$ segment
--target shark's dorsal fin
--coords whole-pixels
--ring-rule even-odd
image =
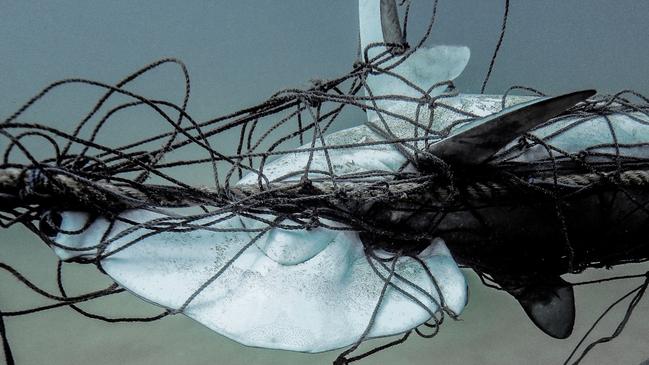
[[[384,74],[370,74],[367,78],[367,83],[372,95],[378,97],[389,95],[405,96],[418,98],[422,96],[422,91],[428,91],[430,96],[437,96],[446,90],[446,85],[431,89],[433,85],[454,79],[460,75],[468,63],[470,56],[470,48],[463,46],[454,46],[441,45],[430,47],[421,47],[408,56],[405,60],[388,71],[406,79],[418,88],[415,88],[397,77]],[[396,5],[393,0],[359,0],[359,17],[361,48],[363,53],[369,45],[379,43],[405,43],[398,21]],[[401,114],[417,107],[416,103],[390,100],[376,100],[377,105],[380,109],[393,110],[399,109]],[[369,60],[386,51],[386,47],[380,46],[375,46],[367,50]],[[368,120],[372,121],[378,117],[374,111],[368,111]],[[380,64],[382,68],[395,62],[387,64]]]

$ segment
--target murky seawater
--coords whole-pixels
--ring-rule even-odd
[[[57,79],[79,76],[113,83],[143,65],[164,57],[178,57],[186,63],[192,76],[192,97],[188,111],[200,120],[257,103],[279,89],[291,86],[307,87],[310,79],[330,77],[347,72],[355,58],[357,42],[357,6],[354,0],[261,0],[176,2],[172,1],[130,2],[17,1],[5,0],[0,6],[0,117],[5,117],[44,86]],[[630,88],[649,95],[649,51],[647,47],[649,3],[634,0],[574,2],[528,0],[511,2],[509,29],[487,91],[500,94],[512,85],[528,85],[552,94],[591,87],[607,93]],[[69,309],[63,308],[5,321],[17,364],[329,364],[338,352],[311,355],[243,347],[180,315],[148,324],[108,324],[87,319]],[[364,364],[560,364],[598,314],[635,283],[618,283],[576,288],[577,322],[573,336],[567,340],[554,340],[539,332],[509,296],[484,287],[468,272],[471,290],[470,303],[459,322],[448,322],[437,337],[428,340],[413,337],[403,345],[365,360]],[[439,44],[463,44],[471,47],[472,59],[456,85],[463,92],[478,92],[499,32],[503,5],[501,1],[441,1],[432,41]],[[0,261],[13,265],[40,286],[54,291],[55,260],[53,254],[30,232],[20,227],[0,231]],[[638,364],[648,357],[649,299],[642,300],[621,338],[594,350],[584,364]],[[94,94],[73,88],[55,94],[30,114],[37,120],[68,129],[90,106]],[[148,96],[181,99],[181,75],[170,66],[138,81],[135,87]],[[156,314],[160,310],[124,293],[83,307],[93,311],[116,316]],[[4,273],[0,273],[0,309],[11,310],[45,303]],[[67,286],[82,292],[108,284],[107,280],[90,268],[67,266],[70,278]],[[152,123],[130,120],[112,127],[104,143],[117,142],[161,128]],[[412,34],[423,27],[430,3],[416,0]],[[574,280],[648,270],[646,263],[605,272],[591,272]],[[622,313],[618,311],[603,324],[599,335],[611,334]],[[361,123],[365,116],[358,112],[347,115],[348,127]],[[195,183],[205,183],[207,174],[197,173]],[[222,140],[222,149],[232,149],[232,140]],[[365,348],[382,341],[370,341]]]

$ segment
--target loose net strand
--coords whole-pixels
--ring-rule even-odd
[[[153,62],[112,85],[87,79],[66,79],[48,85],[0,123],[0,135],[6,142],[0,166],[0,227],[7,228],[20,223],[38,235],[51,247],[72,251],[97,250],[95,258],[77,257],[66,262],[58,261],[56,268],[57,295],[43,290],[7,263],[0,263],[1,269],[31,290],[54,303],[11,311],[0,309],[0,334],[7,364],[14,362],[4,319],[67,306],[86,317],[107,322],[149,322],[184,311],[203,290],[214,283],[250,247],[271,229],[304,230],[322,227],[332,230],[360,232],[368,264],[384,284],[365,331],[351,347],[340,354],[334,364],[347,364],[406,341],[413,331],[425,338],[436,336],[445,317],[458,318],[447,305],[435,277],[417,254],[444,231],[441,222],[452,213],[465,212],[478,223],[469,233],[481,239],[494,236],[483,209],[511,204],[550,203],[562,240],[555,264],[557,273],[577,273],[594,268],[647,261],[649,254],[645,244],[625,247],[619,252],[586,252],[571,234],[567,204],[575,196],[604,188],[627,198],[635,208],[610,224],[614,225],[639,215],[649,217],[648,201],[640,193],[649,187],[649,159],[625,156],[624,151],[649,147],[649,143],[620,144],[611,115],[622,115],[641,126],[649,124],[637,115],[649,116],[649,98],[628,89],[613,95],[598,95],[575,106],[542,127],[561,126],[542,139],[529,132],[494,157],[493,171],[469,181],[426,150],[431,144],[449,135],[453,129],[480,117],[444,102],[458,94],[450,80],[423,89],[394,71],[431,38],[438,10],[437,0],[432,5],[429,23],[415,45],[374,43],[359,51],[359,58],[348,73],[330,80],[315,80],[309,89],[283,89],[261,103],[209,120],[196,120],[188,111],[191,87],[189,72],[181,60],[169,58]],[[101,261],[138,244],[141,240],[168,232],[208,231],[226,233],[233,230],[216,224],[238,216],[254,221],[258,226],[235,229],[253,237],[177,308],[146,317],[110,317],[81,308],[78,304],[125,292],[117,285],[71,297],[64,287],[64,266],[71,263],[94,264],[103,273]],[[398,292],[430,314],[430,320],[393,341],[356,356],[350,356],[368,337],[387,290]],[[101,96],[69,132],[26,118],[29,111],[57,90],[77,84],[101,91]],[[392,146],[407,159],[397,171],[375,170],[344,174],[337,173],[333,156],[338,150]],[[99,141],[120,115],[139,109],[149,110],[166,129],[123,144],[109,146]],[[174,65],[181,71],[183,92],[180,103],[149,98],[130,89],[133,82],[165,65]],[[507,268],[488,259],[490,247],[474,246],[451,248],[461,265],[475,271],[486,286],[502,290],[517,283],[507,281]],[[382,140],[330,145],[324,136],[336,128],[344,112],[351,109],[376,112],[379,122],[365,125]],[[551,140],[601,116],[610,130],[610,141],[572,153],[552,144]],[[624,299],[633,296],[623,319],[612,335],[592,342],[572,363],[580,363],[595,346],[619,336],[647,288],[647,273],[574,283],[570,285],[594,285],[613,280],[632,280],[645,276],[645,282],[612,304],[593,325]],[[366,218],[360,200],[403,216],[425,215],[430,221],[427,230],[407,231]],[[82,234],[101,216],[111,222],[99,243],[92,247],[76,248],[59,244],[52,239],[56,234]],[[296,153],[309,154],[305,169],[272,180],[265,173],[269,161]],[[393,78],[419,92],[420,96],[375,95],[366,78],[378,74]],[[430,292],[395,271],[399,259],[415,260],[424,270],[434,290]],[[68,232],[59,228],[61,210],[82,209],[92,214],[80,229]],[[510,2],[505,0],[500,34],[481,88],[484,93],[506,34]],[[196,187],[176,176],[208,166],[212,180],[209,186]],[[159,218],[137,223],[119,214],[128,209],[143,209],[160,214]],[[413,117],[381,108],[384,101],[408,102],[417,107]],[[514,91],[545,97],[541,90],[516,84],[504,92],[500,107],[508,105]],[[543,149],[549,157],[522,164],[515,159],[534,146]],[[398,138],[387,119],[394,119],[413,128],[412,137]],[[442,112],[455,114],[457,119],[441,130],[433,128],[434,116]],[[409,35],[410,0],[400,1],[404,16],[402,35]],[[41,159],[32,150],[36,138],[53,153]],[[253,185],[242,186],[234,184],[246,174],[257,176]],[[218,140],[226,136],[238,142],[229,153]],[[568,365],[591,332],[591,327],[566,360]],[[324,155],[324,169],[313,168],[316,153]],[[191,213],[178,214],[174,209],[181,207],[199,207]],[[410,293],[420,293],[433,304],[432,308]],[[387,50],[370,58],[368,50],[380,47]],[[130,227],[113,233],[114,225],[126,223]],[[388,259],[378,256],[378,250],[393,253]],[[431,96],[432,90],[447,87],[441,95]]]

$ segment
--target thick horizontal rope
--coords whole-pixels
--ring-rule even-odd
[[[56,200],[75,199],[77,203],[103,204],[106,209],[115,208],[130,208],[147,206],[158,207],[178,207],[205,204],[223,204],[250,197],[263,195],[264,199],[275,198],[300,198],[304,201],[313,200],[333,202],[340,199],[364,201],[375,199],[383,199],[408,201],[414,199],[418,201],[426,194],[426,201],[444,201],[456,193],[448,185],[432,186],[431,181],[417,182],[395,180],[385,181],[339,181],[334,184],[329,181],[296,181],[276,182],[262,188],[256,184],[234,186],[228,190],[200,187],[189,189],[179,187],[156,185],[129,186],[126,182],[121,184],[90,180],[77,176],[60,173],[48,173],[46,178],[34,178],[35,169],[6,168],[0,170],[0,199],[14,202],[16,206],[33,205],[46,205]],[[608,183],[628,187],[640,187],[649,185],[649,170],[631,170],[618,173],[597,174],[593,173],[563,175],[538,178],[528,181],[529,184],[541,186],[556,185],[561,187],[579,189]],[[460,188],[465,198],[481,201],[502,198],[520,191],[520,183],[513,180],[509,182],[484,180],[472,182]]]

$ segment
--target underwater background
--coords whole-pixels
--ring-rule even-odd
[[[79,77],[114,83],[139,68],[160,58],[175,57],[185,62],[192,78],[189,114],[200,120],[221,115],[261,102],[276,91],[289,87],[310,87],[310,79],[324,79],[347,73],[356,58],[358,35],[357,2],[353,0],[125,1],[26,1],[0,0],[0,118],[5,118],[49,83],[67,77]],[[630,88],[649,96],[649,22],[649,2],[637,0],[512,1],[504,41],[486,92],[500,95],[511,85],[526,85],[552,95],[590,87],[607,94]],[[181,315],[143,324],[110,324],[88,319],[67,308],[62,308],[5,320],[16,364],[330,364],[339,351],[313,355],[244,347]],[[581,336],[606,307],[639,282],[618,282],[576,287],[577,323],[569,340],[555,340],[538,331],[510,295],[484,287],[471,272],[466,272],[470,282],[470,302],[459,322],[447,321],[435,338],[425,340],[414,335],[402,345],[362,360],[363,364],[561,364]],[[500,32],[504,0],[441,0],[430,44],[468,45],[473,53],[468,66],[455,83],[460,92],[478,94]],[[50,249],[22,226],[0,231],[0,262],[11,264],[40,286],[55,291],[55,258]],[[638,364],[649,357],[649,299],[642,300],[622,335],[611,343],[601,345],[587,356],[583,364]],[[27,115],[37,121],[70,130],[100,94],[99,90],[72,86],[56,92]],[[166,98],[180,102],[183,90],[182,74],[169,65],[137,81],[131,88],[151,98]],[[157,132],[163,126],[150,120],[152,115],[135,111],[110,126],[103,142],[116,144]],[[81,306],[93,312],[116,316],[153,315],[161,310],[125,293]],[[0,309],[20,309],[46,303],[2,271],[0,275]],[[72,294],[103,287],[109,282],[92,267],[67,266],[66,284]],[[409,41],[416,40],[429,18],[433,1],[414,0]],[[575,281],[648,270],[646,263],[567,277]],[[611,333],[623,315],[619,309],[602,323],[594,338]],[[336,129],[359,125],[366,117],[361,111],[349,111]],[[184,181],[197,184],[209,183],[209,171],[199,171]],[[231,150],[237,140],[222,138],[222,150]],[[367,341],[364,350],[385,340]],[[44,150],[36,153],[45,156],[52,152]]]

